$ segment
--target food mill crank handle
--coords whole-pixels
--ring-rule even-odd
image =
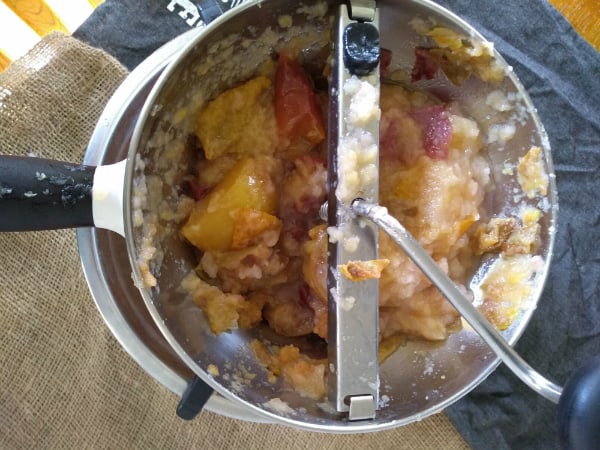
[[[479,311],[460,291],[453,282],[437,265],[421,246],[399,222],[387,212],[386,208],[361,199],[356,199],[352,204],[352,208],[358,215],[366,217],[375,223],[395,241],[424,273],[507,366],[511,371],[533,390],[558,405],[557,424],[560,440],[564,447],[568,449],[584,450],[596,448],[600,445],[600,355],[594,358],[573,374],[566,384],[564,389],[549,381],[530,366],[504,339],[501,335],[485,318]]]

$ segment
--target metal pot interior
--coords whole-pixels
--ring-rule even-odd
[[[331,432],[360,432],[381,430],[413,422],[439,411],[459,399],[487,377],[499,361],[473,332],[466,329],[451,335],[447,341],[439,343],[409,341],[381,365],[381,394],[385,401],[373,421],[349,422],[326,403],[317,403],[299,395],[279,381],[272,385],[249,346],[249,341],[265,335],[266,330],[234,331],[216,336],[211,332],[203,313],[180,288],[181,279],[198,264],[194,252],[178,234],[178,187],[185,175],[191,172],[190,137],[195,114],[206,102],[225,89],[250,77],[263,60],[285,45],[292,36],[308,36],[307,53],[317,56],[328,46],[329,28],[336,3],[332,1],[324,8],[311,0],[300,3],[290,0],[268,1],[248,3],[226,14],[208,26],[165,71],[148,97],[132,140],[129,157],[127,195],[126,231],[134,278],[155,322],[180,358],[199,376],[224,396],[278,422],[307,429]],[[547,210],[540,222],[542,230],[538,253],[546,263],[533,295],[532,307],[522,312],[503,334],[510,343],[515,343],[526,327],[542,288],[553,249],[557,204],[548,141],[529,98],[510,70],[500,89],[518,94],[524,113],[513,137],[503,150],[487,145],[493,187],[486,196],[484,216],[491,217],[516,206],[512,191],[518,187],[516,177],[505,177],[502,172],[506,160],[517,161],[533,144],[543,148],[547,173],[551,175]],[[432,2],[380,0],[381,45],[393,51],[393,67],[411,69],[414,59],[414,47],[424,41],[408,23],[413,18],[433,19],[439,24],[470,36],[480,36],[464,22]],[[465,111],[486,129],[490,112],[481,101],[493,90],[499,89],[472,78],[458,88],[439,78],[421,85],[443,98],[459,101]],[[292,17],[292,26],[282,26],[283,15]],[[210,364],[219,368],[218,377],[207,372]],[[157,280],[156,286],[147,287],[148,273]],[[283,401],[289,407],[276,409],[274,399]],[[311,348],[310,340],[295,342],[303,348]]]

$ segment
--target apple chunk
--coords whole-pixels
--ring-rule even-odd
[[[237,162],[234,166],[206,197],[196,203],[181,231],[184,237],[193,245],[203,251],[223,251],[254,243],[259,234],[267,233],[269,241],[274,240],[273,233],[279,234],[280,222],[274,215],[276,211],[278,194],[274,178],[277,169],[271,157],[246,157]],[[253,226],[249,221],[256,218],[257,226]]]

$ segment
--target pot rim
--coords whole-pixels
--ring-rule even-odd
[[[187,353],[171,333],[154,305],[148,291],[142,290],[142,295],[151,315],[163,333],[165,338],[185,364],[204,381],[229,400],[242,404],[258,414],[275,422],[313,431],[324,431],[336,433],[359,433],[385,430],[413,422],[439,412],[455,402],[480,384],[501,362],[495,354],[487,367],[480,375],[454,394],[415,417],[376,424],[355,422],[351,425],[318,425],[279,415],[263,409],[237,396],[219,384],[198,365]],[[208,35],[231,17],[270,0],[252,0],[225,13],[192,38],[167,66],[150,93],[140,115],[131,141],[126,178],[130,182],[134,176],[134,164],[130,162],[135,160],[144,124],[152,112],[155,103],[164,85],[172,76],[179,65],[193,49],[197,45]],[[512,70],[507,70],[507,76],[521,95],[531,117],[543,151],[549,175],[550,224],[548,229],[547,264],[551,261],[554,252],[558,207],[557,192],[548,136],[533,104],[525,89]],[[469,31],[474,38],[488,41],[467,22],[445,8],[429,0],[410,0],[410,2],[443,17],[460,29]],[[513,328],[507,339],[510,345],[514,345],[522,334],[530,320],[534,307],[522,313],[518,326]],[[142,286],[141,278],[135,258],[136,252],[133,239],[127,238],[128,251],[137,281]],[[125,228],[126,236],[133,236],[133,227],[130,203],[125,202]],[[547,267],[535,289],[533,297],[539,299],[549,273]],[[128,182],[125,187],[125,198],[132,198],[132,185]],[[504,66],[511,68],[496,50],[495,55]]]

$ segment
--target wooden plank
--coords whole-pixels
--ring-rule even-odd
[[[43,0],[54,12],[58,16],[61,18],[68,32],[73,32],[80,26],[83,21],[85,21],[93,11],[92,5],[86,0]]]
[[[596,0],[549,0],[554,7],[565,16],[565,17],[582,36],[593,46],[600,51],[600,1]]]
[[[0,2],[0,49],[8,58],[12,60],[16,59],[24,54],[28,51],[40,40],[40,36],[14,13],[5,3]]]
[[[11,60],[5,53],[0,50],[0,72],[1,72],[9,66],[11,62]]]
[[[54,30],[62,31],[68,34],[68,30],[61,19],[55,13],[43,0],[3,0],[4,3],[32,29],[40,36],[44,36]]]

